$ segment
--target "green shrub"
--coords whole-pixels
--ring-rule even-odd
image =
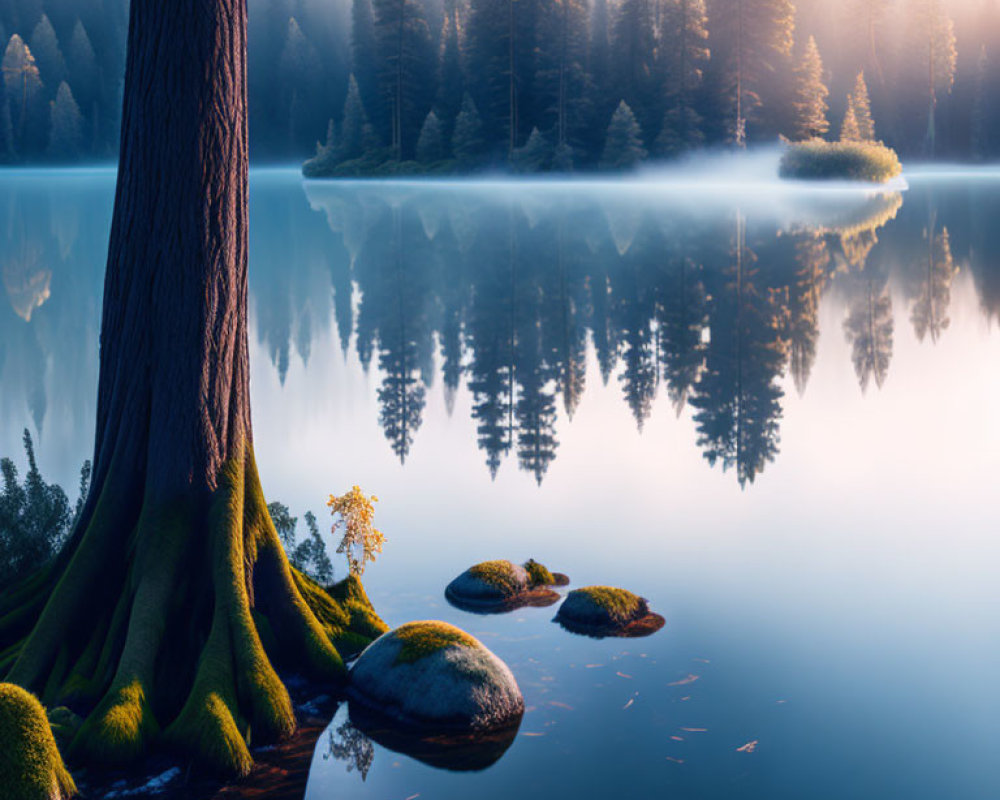
[[[87,461],[81,471],[80,494],[74,509],[62,487],[44,482],[37,465],[31,434],[25,429],[23,436],[24,447],[28,463],[28,469],[21,484],[14,462],[7,458],[0,459],[0,571],[0,587],[9,585],[16,577],[28,575],[42,566],[59,552],[69,535],[89,490],[91,464]]]
[[[851,180],[883,183],[901,174],[902,168],[895,151],[881,143],[852,141],[832,142],[814,140],[789,145],[781,159],[779,173],[782,178],[813,180]]]

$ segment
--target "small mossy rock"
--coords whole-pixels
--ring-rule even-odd
[[[526,569],[507,560],[494,560],[480,563],[469,568],[450,583],[447,588],[447,593],[464,601],[478,601],[484,603],[496,603],[510,600],[528,591],[531,586],[531,579]]]
[[[77,794],[74,782],[64,765],[43,707],[34,696],[13,684],[0,684],[0,795],[7,800],[64,800]]]
[[[491,731],[518,724],[524,710],[523,697],[509,668],[477,639],[454,626],[439,621],[421,621],[406,624],[381,636],[365,649],[351,670],[348,696],[351,701],[392,720],[410,730],[441,731]]]
[[[522,567],[506,560],[498,560],[482,562],[471,567],[452,581],[446,589],[445,596],[452,604],[469,611],[488,613],[511,610],[527,605],[545,606],[558,602],[558,595],[547,587],[566,585],[570,580],[564,575],[550,572],[544,565],[530,559]]]
[[[571,631],[595,635],[647,635],[664,626],[662,617],[651,613],[646,600],[624,589],[606,586],[590,586],[570,591],[557,614],[556,620]]]

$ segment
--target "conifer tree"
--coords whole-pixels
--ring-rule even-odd
[[[441,51],[439,64],[437,94],[435,106],[441,121],[445,141],[450,141],[456,118],[461,109],[465,86],[460,45],[460,25],[458,9],[454,7],[446,14],[441,34]]]
[[[552,147],[537,127],[532,129],[527,141],[522,147],[515,149],[512,160],[512,165],[517,172],[532,173],[540,172],[546,169],[552,157]]]
[[[455,123],[452,144],[452,150],[455,157],[460,164],[467,167],[473,165],[483,157],[486,146],[486,141],[483,134],[483,125],[475,103],[467,92],[463,98],[462,106]]]
[[[614,91],[611,58],[609,4],[608,0],[593,0],[591,7],[587,71],[589,79],[590,134],[587,138],[588,148],[598,152],[602,144],[600,137],[605,120],[614,112],[616,95]]]
[[[658,100],[661,93],[657,81],[658,72],[656,62],[656,29],[653,0],[621,0],[611,31],[613,77],[616,93],[637,116],[644,134],[655,134],[661,112]]]
[[[357,82],[364,108],[368,116],[377,127],[382,124],[381,96],[378,87],[378,56],[373,12],[370,0],[353,0],[351,12],[352,27],[351,32],[351,68]]]
[[[791,0],[717,0],[712,6],[709,43],[713,56],[714,85],[717,93],[715,113],[719,115],[727,139],[740,147],[746,146],[748,124],[760,106],[760,90],[763,82],[780,62],[790,54],[793,41],[794,7]]]
[[[359,85],[353,73],[349,78],[348,90],[344,106],[338,146],[338,155],[340,160],[349,160],[359,158],[364,154],[365,146],[365,129],[368,123],[364,106],[362,102]]]
[[[989,142],[989,134],[987,106],[990,93],[988,82],[990,64],[986,46],[982,44],[977,64],[977,69],[975,89],[973,100],[970,136],[970,152],[973,159],[977,161],[982,161],[986,159],[990,151]]]
[[[793,100],[794,118],[793,136],[800,141],[823,137],[829,129],[827,97],[829,93],[823,79],[824,69],[819,50],[814,37],[810,36],[795,71],[795,95]]]
[[[296,149],[302,148],[305,142],[312,142],[317,132],[309,130],[315,112],[311,105],[310,90],[322,73],[318,53],[313,45],[304,34],[296,17],[289,17],[285,41],[279,62],[279,78],[289,97],[289,104],[286,108],[289,146]]]
[[[55,101],[51,101],[51,114],[50,137],[48,152],[51,157],[58,160],[70,160],[80,155],[83,143],[82,122],[80,111],[68,84],[64,80],[58,87]]]
[[[875,126],[871,110],[871,105],[868,90],[863,71],[857,75],[854,89],[849,98],[849,104],[853,109],[858,129],[858,136],[861,141],[876,141]]]
[[[424,164],[432,164],[444,160],[445,152],[442,124],[433,110],[428,113],[422,126],[416,147],[416,159]]]
[[[14,131],[11,114],[11,106],[6,87],[6,82],[0,79],[0,163],[8,164],[14,162],[16,155],[14,141]]]
[[[30,41],[30,49],[36,60],[43,83],[47,86],[57,88],[66,76],[66,63],[60,48],[55,31],[47,15],[43,14],[34,29]]]
[[[603,169],[619,170],[632,168],[645,158],[647,153],[643,146],[640,126],[633,112],[623,99],[619,104],[608,127],[605,145],[600,164]]]
[[[435,97],[435,60],[425,14],[422,6],[414,0],[374,0],[376,42],[380,67],[378,78],[381,96],[387,110],[389,126],[382,134],[396,160],[411,156],[422,123]]]
[[[86,29],[81,20],[77,19],[67,49],[66,57],[68,69],[77,90],[75,94],[77,100],[85,109],[98,100],[100,89],[98,68],[92,43]]]
[[[840,137],[840,142],[852,142],[861,141],[861,134],[854,106],[849,95],[845,115],[841,126]]]
[[[697,94],[701,88],[704,68],[709,58],[707,20],[707,12],[704,0],[668,0],[663,7],[662,33],[659,50],[667,78],[668,105],[656,144],[657,151],[664,155],[672,155],[701,144],[704,139],[701,116],[696,107]]]
[[[8,95],[11,99],[13,108],[17,109],[14,123],[17,138],[23,134],[31,106],[36,96],[43,86],[35,60],[31,51],[18,34],[14,34],[8,42],[2,62],[4,80]]]
[[[582,0],[553,0],[542,5],[539,26],[538,70],[535,76],[535,89],[541,126],[546,130],[552,129],[554,144],[563,148],[579,138],[588,122],[588,107],[586,66],[587,48],[587,9]]]
[[[956,40],[953,20],[947,15],[941,0],[912,0],[910,17],[916,40],[913,44],[922,55],[917,63],[921,62],[926,75],[925,94],[927,101],[927,128],[925,138],[925,151],[931,158],[935,155],[937,135],[937,109],[940,96],[950,93],[954,83],[957,60]]]

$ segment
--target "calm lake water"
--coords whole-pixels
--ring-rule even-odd
[[[371,598],[389,624],[436,617],[465,627],[511,665],[529,708],[509,750],[487,770],[459,772],[428,765],[352,732],[342,708],[316,750],[308,800],[551,797],[982,800],[1000,797],[1000,600],[997,487],[1000,465],[1000,172],[915,172],[904,191],[887,193],[663,176],[616,183],[304,183],[294,171],[254,171],[251,183],[251,361],[256,451],[268,497],[323,517],[325,497],[356,484],[379,495],[378,518],[389,544],[365,577]],[[44,475],[72,489],[92,443],[103,270],[114,185],[112,171],[0,172],[0,255],[5,301],[0,301],[0,452],[22,464],[21,430],[32,430]],[[445,584],[474,561],[531,557],[570,575],[574,585],[611,582],[641,593],[668,623],[651,638],[597,640],[572,635],[552,623],[552,608],[478,617],[450,607],[442,597]]]

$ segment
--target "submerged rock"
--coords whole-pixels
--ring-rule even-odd
[[[665,623],[663,617],[650,611],[646,600],[624,589],[606,586],[591,586],[571,591],[560,608],[555,619],[565,628],[570,631],[598,637],[607,636],[621,636],[632,637],[650,635],[663,627]]]
[[[21,688],[11,684],[0,684],[0,788],[0,794],[7,800],[65,800],[77,794],[76,787],[60,756],[45,710],[36,698]]]
[[[570,579],[559,573],[553,573],[540,563],[530,560],[521,567],[507,560],[493,560],[474,565],[453,580],[445,590],[446,598],[454,605],[465,610],[483,613],[502,612],[529,605],[548,606],[558,601],[559,595],[548,587],[567,585]]]
[[[408,623],[381,636],[364,650],[351,670],[348,696],[352,705],[390,720],[398,728],[420,732],[434,731],[471,732],[495,731],[518,725],[524,710],[523,697],[509,668],[477,639],[452,625],[437,620]]]

